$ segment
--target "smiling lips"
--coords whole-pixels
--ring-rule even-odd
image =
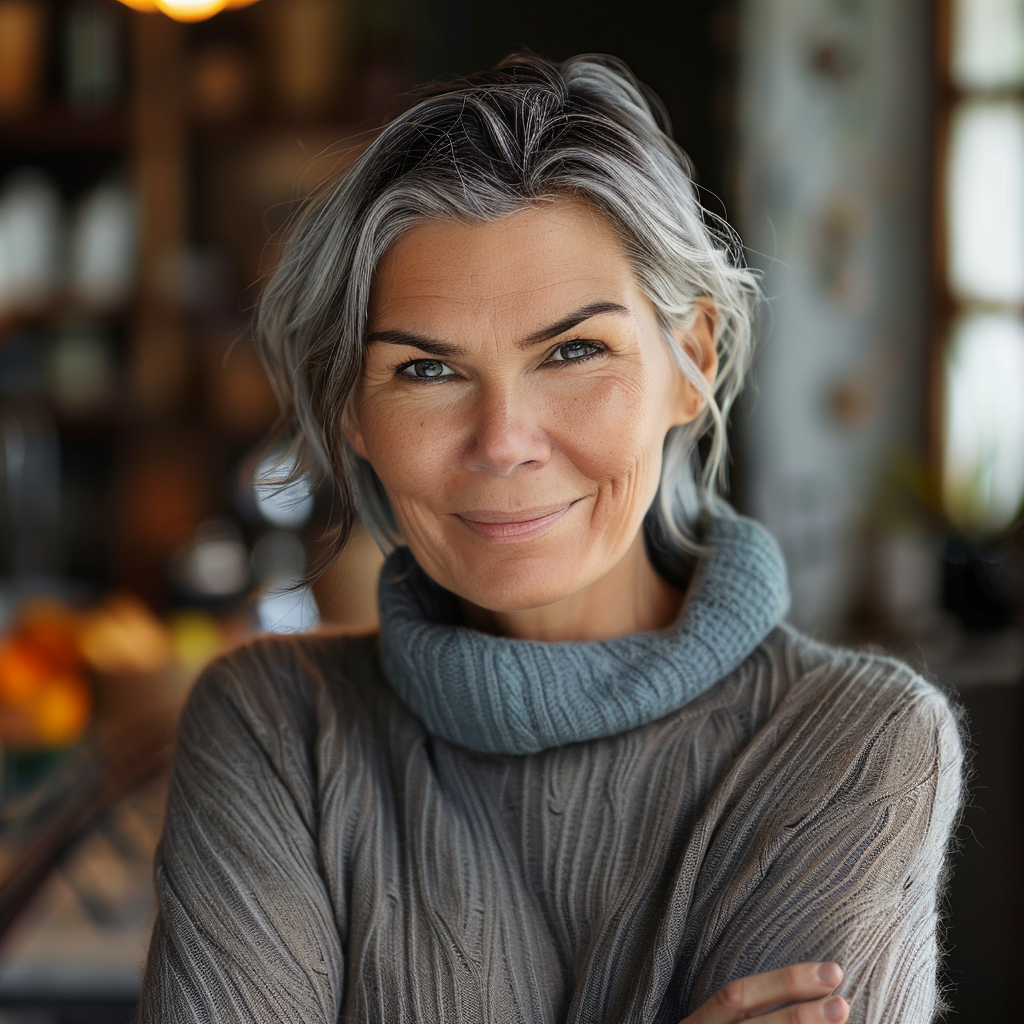
[[[494,543],[514,543],[532,539],[544,533],[565,515],[578,502],[572,501],[566,504],[519,510],[508,513],[491,510],[472,510],[456,515],[462,522],[477,534]]]

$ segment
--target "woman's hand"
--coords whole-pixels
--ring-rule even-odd
[[[772,971],[735,980],[726,985],[679,1024],[728,1024],[754,1018],[762,1024],[841,1024],[847,1020],[850,1005],[841,997],[829,995],[843,979],[842,969],[835,962],[796,964]]]

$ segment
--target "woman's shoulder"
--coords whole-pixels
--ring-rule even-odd
[[[812,772],[816,764],[847,765],[851,771],[865,772],[885,787],[893,785],[912,786],[940,774],[959,775],[963,759],[962,714],[945,691],[901,660],[879,651],[851,649],[816,641],[788,625],[779,628],[771,639],[775,658],[788,667],[788,680],[773,714],[775,729],[795,755],[800,752]]]
[[[867,711],[879,712],[887,708],[898,713],[934,715],[956,718],[948,695],[938,685],[905,662],[875,647],[853,648],[816,640],[785,623],[777,629],[773,640],[786,651],[786,657],[792,666],[792,694],[794,698],[813,700],[844,695]]]
[[[195,722],[219,721],[224,729],[240,729],[258,737],[269,732],[280,734],[286,732],[308,737],[317,731],[325,717],[335,717],[366,698],[367,683],[376,671],[376,634],[311,633],[295,635],[260,635],[215,658],[197,679],[182,714],[181,732],[186,734]]]

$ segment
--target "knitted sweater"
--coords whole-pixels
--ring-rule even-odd
[[[730,980],[802,960],[836,959],[847,973],[839,990],[851,1003],[851,1021],[926,1024],[936,1009],[937,905],[948,838],[959,807],[961,751],[955,719],[941,693],[897,661],[825,647],[776,622],[785,587],[754,524],[736,519],[719,530],[690,583],[681,620],[668,630],[598,644],[530,645],[468,631],[408,559],[385,565],[381,636],[261,639],[217,662],[198,683],[183,714],[166,822],[155,871],[160,905],[144,981],[141,1024],[200,1022],[662,1022],[674,1024]],[[750,586],[737,588],[731,570],[747,561]]]

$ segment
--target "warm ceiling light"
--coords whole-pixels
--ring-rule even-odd
[[[178,21],[193,22],[205,20],[227,8],[235,8],[248,6],[257,0],[120,0],[126,5],[136,10],[150,13],[159,11]]]
[[[156,7],[165,14],[176,20],[186,22],[192,22],[205,20],[220,12],[226,5],[226,0],[155,0]]]

